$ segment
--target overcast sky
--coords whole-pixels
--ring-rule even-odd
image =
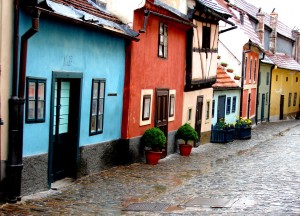
[[[279,20],[288,26],[293,29],[296,26],[300,31],[300,13],[299,9],[300,4],[299,0],[245,0],[250,3],[254,5],[259,8],[260,6],[264,12],[269,13],[275,8],[275,10],[278,14],[278,16]]]

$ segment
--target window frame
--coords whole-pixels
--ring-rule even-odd
[[[249,83],[253,82],[252,81],[252,67],[253,61],[252,63],[252,58],[250,58],[250,62],[249,71]]]
[[[226,100],[226,115],[229,115],[231,110],[231,97],[227,97]]]
[[[170,94],[169,103],[169,118],[172,117],[174,117],[175,113],[175,94]],[[172,102],[173,100],[173,104]]]
[[[169,58],[168,57],[168,25],[166,23],[160,22],[159,21],[158,38],[158,57],[165,59]],[[160,47],[162,47],[162,53],[160,53]],[[162,31],[161,33],[161,29],[162,27]]]
[[[102,134],[104,130],[104,123],[105,97],[106,79],[96,78],[98,79],[92,79],[91,95],[90,114],[89,131],[89,135],[91,136],[95,135]],[[95,131],[92,131],[92,118],[93,116],[97,116],[96,117]],[[94,84],[97,83],[98,85],[97,92],[97,96],[96,98],[92,97],[94,96]],[[101,130],[98,129],[99,117],[101,114],[102,116],[102,126]],[[93,114],[93,101],[96,100],[97,100],[96,109],[96,114],[97,115]],[[102,113],[99,113],[100,105],[100,100],[103,100],[103,104]],[[105,84],[104,85],[103,90],[103,97],[101,97],[101,83]]]
[[[210,118],[210,102],[212,101],[208,100],[206,102],[206,120],[209,120]]]
[[[236,112],[236,103],[237,97],[235,96],[233,96],[232,103],[231,112],[234,113]]]
[[[269,85],[270,76],[270,72],[267,72],[266,75],[266,85]]]
[[[25,122],[28,123],[44,123],[46,118],[45,116],[46,114],[46,85],[47,79],[45,78],[39,78],[31,77],[27,77],[26,80],[26,99],[25,103],[26,107],[25,112]],[[35,85],[34,99],[29,99],[29,83],[34,83]],[[30,101],[34,101],[34,118],[30,118],[29,120],[29,103]],[[43,102],[44,103],[43,110],[43,118],[38,118],[38,106],[39,102]],[[43,100],[39,100],[39,84],[40,84],[43,83],[44,85],[44,91]]]
[[[215,108],[215,100],[214,98],[212,105],[212,118],[214,118]]]
[[[211,41],[211,26],[204,26],[203,24],[202,31],[202,49],[210,49],[211,44],[210,39]]]
[[[151,105],[151,94],[145,94],[144,96],[143,94],[143,98],[142,113],[142,121],[145,121],[150,119]],[[147,105],[148,115],[147,117],[145,112],[146,100],[148,99],[149,99],[149,103]]]
[[[248,58],[249,57],[245,56],[244,67],[244,80],[247,80],[247,70]]]
[[[290,107],[291,106],[292,94],[293,93],[289,93],[288,102],[288,107]]]
[[[293,106],[296,106],[297,102],[297,92],[294,92]]]

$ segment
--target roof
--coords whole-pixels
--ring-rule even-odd
[[[136,37],[140,34],[131,29],[126,25],[122,23],[119,19],[100,6],[96,4],[90,0],[45,0],[44,2],[38,5],[38,8],[48,11],[50,10],[52,15],[58,15],[64,17],[87,24],[118,34],[119,36],[123,36],[131,39],[138,40]]]
[[[225,72],[224,67],[220,66],[218,66],[217,71],[217,78],[216,82],[211,86],[215,89],[240,89],[239,85],[233,80],[232,79],[229,75]]]
[[[238,28],[244,31],[245,35],[247,35],[252,44],[259,48],[260,50],[264,50],[263,45],[260,41],[257,34],[253,28],[253,27],[248,16],[246,15],[244,15],[244,24],[242,24],[240,20],[240,16],[239,12],[234,9],[227,4],[224,0],[216,0],[217,2],[225,8],[226,8],[228,12],[230,12],[232,16],[231,18]]]
[[[258,12],[258,10],[260,9],[244,0],[234,0],[234,5],[247,13],[252,17],[256,19],[256,15]],[[278,33],[282,35],[291,39],[295,39],[294,38],[292,35],[292,29],[289,28],[289,27],[279,20],[278,19],[277,32]],[[266,25],[271,28],[270,23],[270,15],[264,12],[263,12],[265,16],[264,20],[265,24]]]
[[[295,61],[294,59],[287,55],[283,53],[279,53],[273,54],[269,52],[266,52],[267,57],[278,67],[283,69],[292,70],[300,71],[300,64]]]
[[[223,8],[223,6],[219,4],[219,3],[214,0],[197,0],[197,2],[212,10],[217,13],[224,15],[226,15],[230,17],[231,15],[227,10]]]
[[[263,63],[274,65],[274,64],[271,60],[267,55],[264,55],[264,58],[260,61]]]

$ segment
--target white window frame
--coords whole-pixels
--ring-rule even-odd
[[[140,126],[148,125],[151,124],[152,111],[153,97],[153,89],[143,89],[142,91],[141,89],[140,110]],[[149,119],[145,120],[143,120],[143,113],[144,109],[143,111],[144,105],[144,96],[148,96],[146,95],[150,95],[150,108]]]
[[[168,121],[173,121],[175,120],[176,106],[176,90],[170,90],[169,93],[169,99],[168,114]],[[170,112],[171,106],[170,108],[171,104],[171,97],[174,96],[173,116],[170,116]]]

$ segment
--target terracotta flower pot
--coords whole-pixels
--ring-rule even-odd
[[[162,152],[148,151],[146,151],[146,160],[147,164],[153,165],[157,165],[159,160],[161,157]]]
[[[226,67],[227,67],[228,64],[226,63],[221,63],[221,66]]]
[[[180,154],[180,155],[185,156],[189,156],[191,152],[192,148],[192,146],[188,144],[179,144]]]
[[[233,71],[233,69],[227,69],[227,72],[232,73]]]
[[[240,77],[234,77],[235,80],[240,80]]]

